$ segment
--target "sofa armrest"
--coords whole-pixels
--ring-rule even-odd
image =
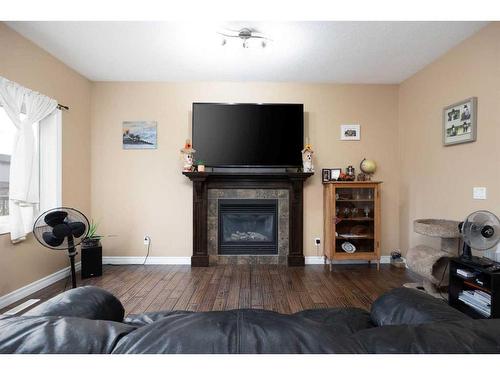
[[[124,315],[124,309],[120,301],[110,293],[103,289],[92,286],[86,286],[69,290],[56,296],[28,311],[22,316],[54,316],[77,317],[95,320],[104,320],[122,322]]]
[[[405,287],[394,289],[384,294],[373,303],[371,309],[371,318],[374,324],[379,326],[390,325],[413,324],[419,324],[443,321],[452,321],[470,319],[471,318],[448,305],[445,301],[431,296],[421,291]]]

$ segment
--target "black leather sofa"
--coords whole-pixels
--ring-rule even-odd
[[[403,288],[394,289],[377,299],[373,304],[370,312],[355,308],[341,308],[308,310],[289,315],[285,315],[270,311],[245,309],[226,311],[204,312],[191,312],[181,311],[148,313],[124,318],[124,309],[119,300],[109,293],[96,287],[81,287],[61,294],[18,317],[0,315],[0,353],[218,353],[222,354],[231,353],[500,353],[500,320],[474,320],[452,308],[442,301],[415,290]]]

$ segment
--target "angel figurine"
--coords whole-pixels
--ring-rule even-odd
[[[302,152],[303,170],[303,172],[314,172],[313,160],[313,156],[314,150],[313,152],[312,147],[310,144],[306,144],[304,148],[301,152]]]
[[[194,170],[193,163],[193,154],[197,151],[192,148],[191,140],[187,139],[185,143],[184,148],[180,150],[183,157],[184,162],[183,171],[186,172],[191,172]]]

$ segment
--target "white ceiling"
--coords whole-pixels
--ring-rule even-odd
[[[407,78],[486,25],[486,22],[239,22],[204,24],[169,22],[6,22],[9,26],[88,78],[95,81],[289,81],[298,82],[383,83],[398,83]],[[243,49],[239,44],[222,47],[216,31],[225,28],[237,29],[242,27],[250,27],[269,36],[273,41],[266,49],[256,48]]]

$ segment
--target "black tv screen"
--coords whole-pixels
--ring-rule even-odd
[[[304,129],[304,119],[303,104],[231,104],[209,103],[193,103],[192,132],[193,146],[196,151],[195,159],[204,162],[206,166],[217,167],[293,167],[302,165],[301,151],[303,147]]]

